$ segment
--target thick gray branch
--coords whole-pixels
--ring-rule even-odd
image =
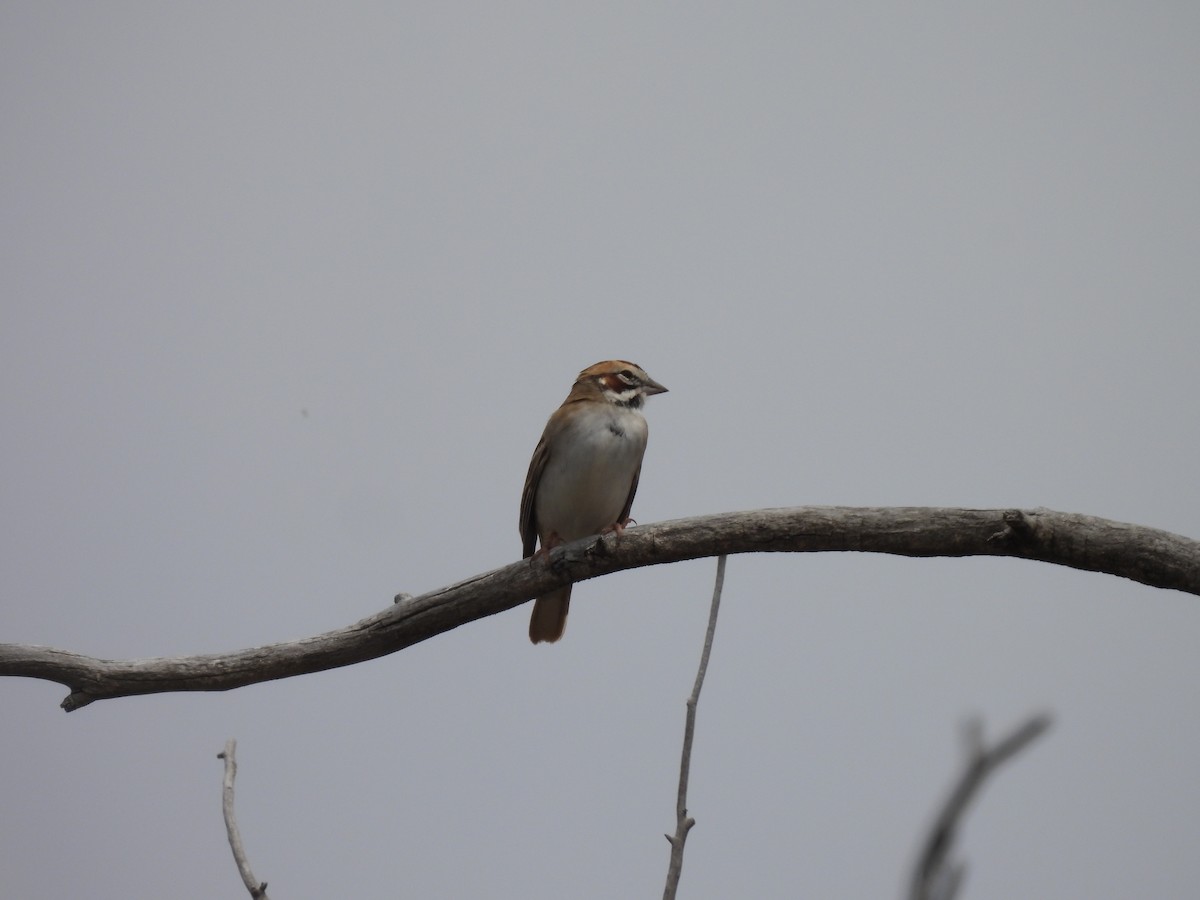
[[[1013,556],[1130,578],[1147,585],[1200,594],[1200,542],[1163,531],[1088,516],[1043,510],[973,510],[949,508],[800,507],[711,515],[630,528],[621,535],[580,540],[554,551],[548,561],[522,561],[404,601],[347,627],[310,638],[227,653],[187,657],[113,661],[45,647],[0,644],[0,675],[35,677],[62,683],[72,691],[62,704],[69,712],[98,699],[171,691],[216,691],[343,666],[387,655],[477,619],[503,612],[561,585],[632,568],[726,554],[761,552],[866,551],[917,557]]]

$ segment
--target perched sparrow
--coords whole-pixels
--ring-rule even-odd
[[[564,403],[552,414],[532,457],[523,492],[519,519],[525,557],[534,556],[536,542],[540,540],[540,555],[563,543],[607,531],[621,532],[628,523],[649,431],[641,410],[646,396],[668,391],[637,365],[620,359],[597,363],[580,373]],[[564,633],[571,590],[571,584],[535,600],[529,631],[531,642],[557,641]]]

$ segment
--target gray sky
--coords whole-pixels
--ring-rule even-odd
[[[541,426],[582,367],[611,356],[636,360],[672,391],[648,404],[651,438],[634,515],[643,522],[735,509],[804,504],[1050,506],[1200,535],[1197,459],[1200,12],[1188,4],[688,5],[514,5],[9,3],[0,8],[0,414],[5,424],[0,509],[0,638],[119,658],[233,650],[336,628],[385,607],[397,591],[421,592],[516,560],[518,496]],[[0,862],[4,897],[232,898],[241,892],[220,819],[220,748],[239,739],[239,818],[253,864],[277,897],[654,897],[662,893],[684,709],[701,643],[714,566],[711,560],[619,574],[578,587],[565,641],[531,648],[525,606],[367,665],[225,693],[127,698],[63,715],[59,685],[2,679]],[[1116,579],[1014,560],[910,560],[846,555],[735,557],[696,733],[685,897],[897,897],[920,835],[960,762],[960,723],[977,712],[995,733],[1038,709],[1056,713],[1056,728],[987,788],[965,832],[969,899],[1189,897],[1199,882],[1200,602]]]

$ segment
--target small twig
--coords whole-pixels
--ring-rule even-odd
[[[235,758],[236,742],[233,738],[226,742],[224,751],[217,756],[225,762],[223,785],[223,811],[229,842],[241,877],[252,898],[256,900],[269,900],[267,893],[267,882],[258,882],[252,872],[244,848],[236,821],[234,810],[234,782],[237,767]]]
[[[670,860],[663,900],[674,900],[677,890],[682,868],[684,846],[687,836],[696,821],[687,814],[687,792],[697,704],[707,668],[713,642],[725,574],[726,556],[721,554],[718,559],[716,578],[707,629],[700,662],[693,690],[686,704],[687,709],[676,810],[677,828],[674,835],[665,835],[671,846]]]
[[[987,778],[1002,764],[1019,752],[1049,728],[1051,720],[1048,715],[1040,714],[1032,717],[989,749],[984,740],[982,724],[976,719],[967,723],[964,738],[967,760],[963,772],[936,819],[914,870],[909,900],[954,900],[965,877],[965,864],[951,860],[957,833],[968,807]]]

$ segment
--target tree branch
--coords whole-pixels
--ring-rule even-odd
[[[675,900],[682,868],[684,847],[687,836],[696,821],[687,814],[687,793],[697,705],[711,653],[723,587],[727,557],[722,554],[718,559],[717,571],[707,628],[700,661],[692,693],[686,703],[685,731],[682,752],[676,810],[677,828],[674,836],[666,835],[671,847],[669,866],[663,900]]]
[[[1035,715],[990,748],[985,746],[980,721],[969,722],[966,734],[967,761],[960,778],[948,797],[931,829],[913,874],[909,900],[954,900],[965,876],[965,864],[954,862],[951,858],[956,837],[967,809],[987,778],[1001,765],[1019,752],[1049,728],[1051,721],[1049,715]]]
[[[237,768],[235,756],[236,742],[233,738],[226,742],[224,751],[217,756],[224,760],[224,772],[222,796],[224,817],[228,838],[239,873],[253,900],[269,900],[267,893],[267,882],[258,882],[252,872],[244,848],[236,821],[234,809],[234,784]]]
[[[546,562],[523,561],[402,601],[383,611],[344,628],[302,640],[220,654],[123,661],[100,659],[46,647],[0,643],[0,675],[34,677],[62,683],[72,691],[61,705],[70,712],[99,699],[172,691],[216,691],[349,665],[390,654],[474,620],[503,612],[560,586],[632,568],[725,554],[760,552],[864,551],[917,557],[1012,556],[1125,577],[1152,586],[1200,594],[1200,542],[1163,531],[1088,516],[1044,510],[982,510],[912,507],[892,508],[802,507],[710,515],[627,529],[622,535],[583,539],[554,550]]]

